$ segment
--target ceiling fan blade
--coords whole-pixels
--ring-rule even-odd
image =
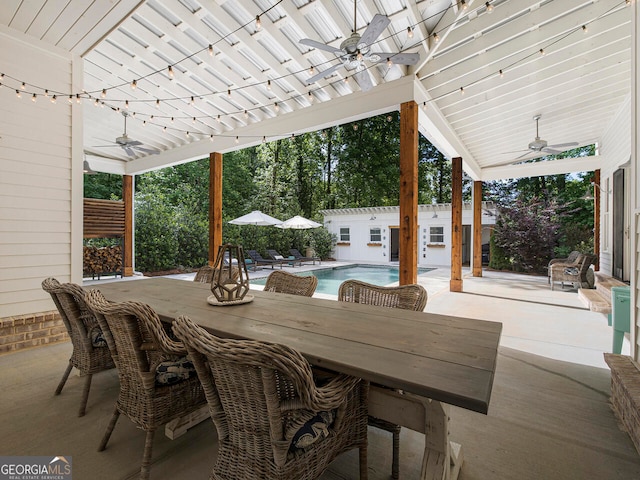
[[[577,146],[579,145],[578,142],[567,142],[569,143],[556,144],[552,145],[548,145],[547,148],[552,148],[552,149],[568,147],[573,146]]]
[[[122,147],[125,152],[126,152],[128,156],[133,157],[135,157],[135,152],[129,147],[125,145],[122,146]]]
[[[313,76],[306,80],[306,84],[310,84],[314,83],[323,78],[329,75],[335,71],[339,68],[343,66],[340,62],[319,73]]]
[[[142,145],[142,142],[135,140],[128,140],[127,142],[122,144],[124,146],[133,147],[137,146]]]
[[[365,30],[361,37],[360,42],[358,46],[360,49],[360,45],[364,44],[368,46],[375,42],[376,40],[384,30],[390,23],[390,19],[385,16],[380,14],[376,14],[371,21]]]
[[[557,150],[548,146],[546,147],[545,147],[540,151],[544,154],[556,154],[563,153],[559,150]]]
[[[328,45],[319,42],[314,40],[305,38],[300,40],[299,43],[315,48],[333,53],[340,55],[344,53],[341,49]]]
[[[386,61],[389,59],[395,64],[404,65],[416,65],[420,58],[420,55],[416,53],[406,53],[400,52],[396,53],[376,52],[369,55],[378,55],[380,58],[379,62]]]
[[[136,145],[135,150],[145,153],[150,154],[157,154],[161,152],[157,149],[153,148],[146,148],[137,146]]]
[[[121,145],[116,144],[113,144],[109,145],[95,145],[88,148],[102,148],[113,147],[117,147]]]
[[[370,90],[373,86],[369,72],[365,70],[357,72],[353,75],[360,87],[363,92]]]

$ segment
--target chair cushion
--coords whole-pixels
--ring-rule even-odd
[[[95,326],[90,330],[89,335],[93,347],[108,347],[102,331],[99,326]]]
[[[330,411],[323,411],[319,412],[300,427],[294,435],[292,441],[292,448],[303,449],[308,447],[320,439],[329,436],[329,428],[335,418],[335,410]]]
[[[578,275],[579,271],[580,270],[576,267],[568,267],[564,269],[564,273],[568,275]]]
[[[156,372],[156,384],[161,385],[172,385],[189,378],[196,374],[194,366],[190,360],[186,357],[183,357],[175,361],[164,361],[157,365]]]

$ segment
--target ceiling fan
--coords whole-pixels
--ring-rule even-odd
[[[301,44],[333,53],[338,56],[342,63],[334,65],[306,80],[306,84],[311,84],[329,75],[343,66],[349,70],[356,70],[354,76],[363,91],[367,91],[373,87],[370,76],[366,71],[365,61],[375,64],[381,61],[389,60],[395,64],[408,65],[415,65],[419,60],[419,54],[399,52],[394,53],[372,52],[371,47],[391,21],[388,17],[380,14],[375,15],[361,36],[357,32],[356,17],[357,13],[356,6],[356,0],[354,0],[354,27],[351,36],[343,41],[338,48],[307,38],[300,40]]]
[[[523,154],[515,159],[518,159],[524,157],[532,153],[555,154],[561,153],[562,151],[556,149],[573,146],[577,146],[578,142],[571,142],[552,145],[548,145],[547,141],[540,138],[539,133],[539,121],[542,115],[537,113],[533,118],[536,123],[536,139],[528,144],[528,150]]]
[[[124,118],[124,132],[121,136],[116,138],[114,144],[96,146],[93,148],[98,148],[119,146],[126,152],[129,157],[136,157],[136,151],[138,152],[150,154],[155,154],[159,153],[159,150],[152,148],[148,148],[142,147],[142,142],[130,138],[127,134],[126,126],[127,118],[130,115],[125,111],[121,111]]]

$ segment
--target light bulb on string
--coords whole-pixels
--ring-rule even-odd
[[[100,107],[103,108],[105,107],[105,102],[103,101],[101,102],[100,103]]]
[[[73,95],[69,95],[68,97],[68,101],[71,105],[73,102]]]
[[[99,101],[97,97],[94,102],[94,106],[97,106],[95,107],[99,106]]]
[[[167,128],[166,126],[163,126],[163,131],[166,132]]]
[[[129,103],[127,99],[125,102],[125,109],[129,109]]]
[[[539,51],[540,55],[543,56],[545,55],[545,50],[541,48]]]
[[[14,90],[16,91],[17,98],[21,98],[22,96],[19,90],[18,89]]]
[[[244,118],[247,119],[249,118],[249,114],[247,110],[245,108],[244,113]]]
[[[466,10],[467,8],[467,4],[465,0],[461,0],[460,2],[462,9],[462,10]]]
[[[191,96],[190,99],[190,104],[193,106],[195,104],[195,100],[194,96]]]
[[[51,98],[51,100],[50,98],[51,103],[55,104],[57,101],[57,96],[54,94]]]
[[[168,68],[168,75],[170,79],[173,79],[174,77],[174,73],[173,69],[171,65],[169,65]]]
[[[20,86],[21,90],[25,91],[24,90],[26,89],[26,85],[25,82],[22,82],[21,87]]]
[[[192,122],[194,125],[196,122],[196,117],[193,117]]]
[[[210,134],[210,141],[213,142],[214,140],[214,135],[212,134]]]
[[[174,122],[174,117],[170,117],[172,118],[170,120],[173,125]]]
[[[228,97],[231,97],[231,91],[232,90],[228,89],[227,94]]]
[[[387,58],[387,67],[390,68],[394,65],[393,64],[390,58]]]
[[[185,133],[185,137],[187,137],[188,138],[190,134],[189,135],[189,131],[186,131]]]
[[[411,39],[412,37],[413,39],[414,34],[413,30],[411,26],[408,26],[407,29],[407,37]]]
[[[313,103],[314,99],[314,98],[311,92],[308,92],[308,98],[310,103]]]
[[[221,116],[222,115],[218,114],[216,119],[218,123],[221,123]]]
[[[107,93],[106,89],[103,89],[101,93],[101,98],[106,98]]]
[[[135,79],[131,82],[131,86],[130,84],[132,90],[135,90],[137,86],[137,81]]]
[[[585,33],[585,35],[588,31],[587,26],[585,25],[582,26],[583,33]]]
[[[266,143],[266,136],[263,136],[262,138],[262,142],[263,144]]]
[[[311,65],[309,69],[309,74],[312,75],[315,73],[315,70],[313,65]]]
[[[49,97],[49,93],[48,89],[45,89],[44,94],[44,95],[47,99]]]
[[[235,138],[235,144],[239,144],[239,138],[237,135]]]
[[[268,80],[267,83],[267,89],[270,90],[271,90],[272,86],[271,88],[271,80]]]
[[[160,100],[158,99],[156,99],[156,107],[159,108],[160,106]]]
[[[211,44],[209,44],[208,49],[209,55],[212,56],[214,55],[213,45]]]
[[[501,68],[499,71],[499,75],[502,79],[504,76],[504,72]]]
[[[255,25],[255,29],[258,30],[262,29],[261,28],[261,22],[260,15],[256,15]]]
[[[464,95],[465,91],[464,92],[464,87],[460,87],[460,94],[463,95]]]
[[[37,99],[37,96],[34,92],[32,95],[32,102],[34,102],[35,103]]]
[[[81,98],[79,94],[76,94],[76,103],[79,104],[81,103]]]
[[[491,3],[487,1],[488,2],[485,2],[486,11],[489,13],[491,13],[492,12],[494,8],[492,4]]]
[[[278,112],[279,112],[280,108],[277,102],[275,102],[274,107],[275,111]]]
[[[438,34],[436,33],[433,34],[433,39],[435,43],[438,43],[440,40],[440,38]]]

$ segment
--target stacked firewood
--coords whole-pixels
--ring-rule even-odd
[[[84,246],[83,251],[83,273],[91,275],[96,274],[121,273],[122,269],[122,248],[118,244],[117,246],[105,247]]]

